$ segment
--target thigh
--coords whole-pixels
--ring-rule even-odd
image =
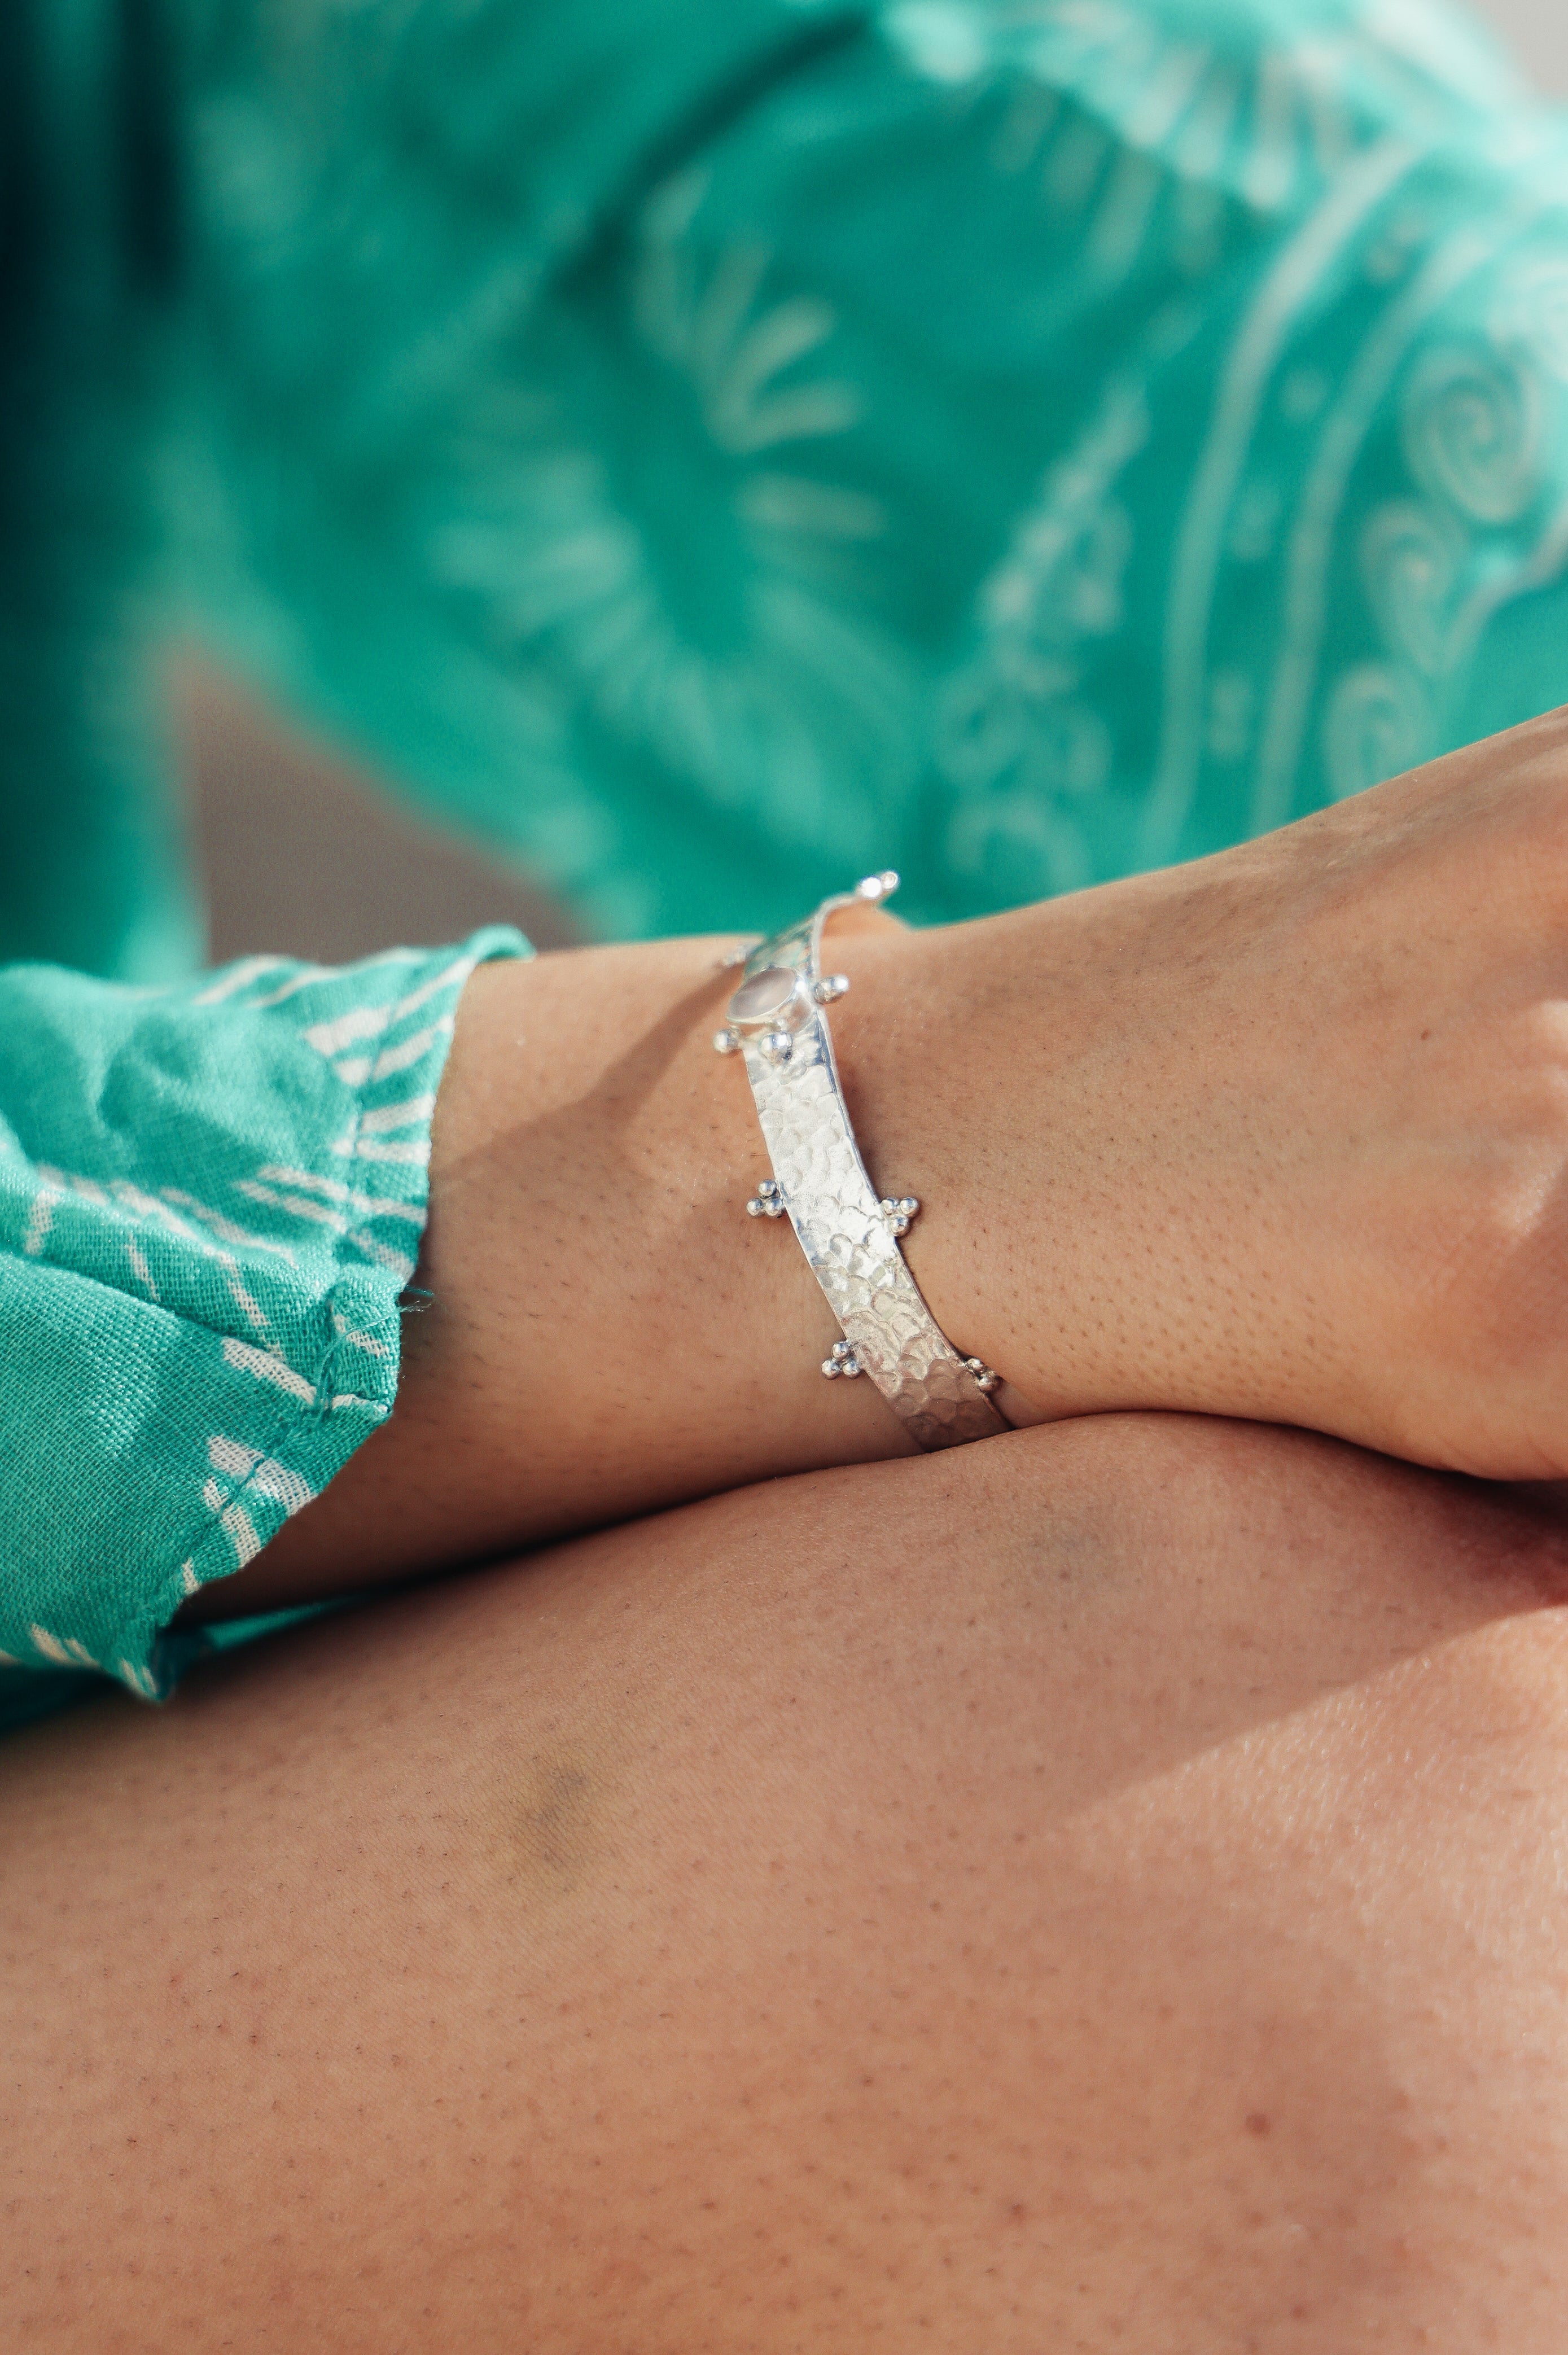
[[[1168,2355],[1380,2346],[1558,2350],[1568,2318],[1560,2220],[1568,2180],[1561,1870],[1568,1843],[1562,1543],[1499,1497],[1299,1435],[1162,1418],[1104,1418],[933,1458],[775,1483],[353,1614],[205,1674],[158,1714],[112,1700],[0,1753],[0,2196],[7,2223],[0,2337],[16,2349],[196,2350],[329,2344],[346,2355],[623,2355],[837,2346]]]

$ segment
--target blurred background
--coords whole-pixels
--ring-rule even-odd
[[[1476,11],[1508,42],[1541,88],[1568,100],[1568,14],[1558,0],[1480,0]]]
[[[353,959],[393,943],[453,939],[487,921],[514,922],[541,947],[569,945],[577,935],[565,911],[511,868],[411,815],[339,750],[312,741],[206,663],[188,656],[174,666],[174,710],[210,918],[209,955],[213,963],[261,949],[332,963]],[[1568,102],[1568,8],[1563,0],[1478,0],[1477,12],[1513,51],[1540,89]]]

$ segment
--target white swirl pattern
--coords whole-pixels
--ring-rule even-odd
[[[1560,582],[1568,489],[1568,141],[1462,17],[1424,0],[869,0],[807,55],[758,72],[642,180],[629,165],[569,265],[485,272],[442,300],[469,357],[426,363],[420,460],[380,508],[354,480],[333,557],[372,594],[416,551],[433,592],[387,662],[346,697],[403,747],[417,679],[465,662],[464,705],[491,697],[488,745],[514,743],[522,788],[487,793],[483,815],[620,928],[776,921],[851,868],[897,863],[914,914],[953,917],[1211,848],[1340,794],[1461,725],[1478,634]],[[233,286],[234,382],[269,382],[243,338],[287,311],[278,220],[310,221],[317,282],[300,316],[331,316],[334,267],[357,316],[378,315],[365,244],[325,229],[336,186],[329,142],[316,187],[281,192],[221,258]],[[312,414],[293,497],[309,510],[380,389],[310,382],[312,343],[294,337],[287,397]],[[275,477],[240,464],[268,529]],[[283,590],[306,611],[315,588],[298,560]],[[794,9],[753,0],[772,38]]]
[[[1326,759],[1330,792],[1338,798],[1346,798],[1421,762],[1436,750],[1436,735],[1432,703],[1412,674],[1389,664],[1367,663],[1357,666],[1338,678],[1330,693],[1326,725]]]
[[[1368,597],[1386,645],[1425,679],[1441,681],[1450,666],[1452,622],[1467,550],[1464,536],[1453,518],[1435,507],[1413,499],[1385,503],[1369,517],[1361,537],[1361,570]]]
[[[1416,481],[1480,525],[1512,523],[1530,506],[1539,492],[1544,454],[1543,404],[1538,375],[1495,348],[1439,346],[1423,352],[1409,370],[1403,400],[1402,429],[1406,459]]]

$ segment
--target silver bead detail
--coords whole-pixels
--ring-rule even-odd
[[[731,1055],[739,1050],[741,1042],[739,1034],[731,1028],[725,1026],[714,1033],[712,1042],[715,1051],[721,1055]]]
[[[720,959],[718,969],[721,971],[744,964],[752,954],[761,943],[761,935],[749,935]]]
[[[826,1007],[847,994],[849,987],[849,978],[841,973],[820,976],[811,985],[811,996],[819,1007]]]
[[[920,1212],[921,1205],[917,1198],[882,1198],[880,1207],[896,1236],[902,1236]]]
[[[778,1182],[772,1178],[761,1181],[756,1194],[746,1205],[747,1214],[754,1218],[765,1216],[775,1220],[784,1214],[785,1208]]]
[[[989,1393],[1000,1387],[1002,1377],[988,1368],[979,1359],[971,1357],[963,1361],[976,1380],[976,1387],[984,1392]]]
[[[822,1362],[821,1370],[824,1376],[830,1380],[842,1376],[848,1379],[859,1378],[862,1369],[848,1341],[842,1339],[834,1344],[829,1358]]]
[[[889,869],[861,879],[856,887],[857,896],[873,903],[891,895],[898,889],[900,879],[896,870]]]
[[[775,1028],[763,1034],[759,1041],[760,1051],[766,1060],[776,1067],[786,1063],[793,1056],[795,1042],[792,1034],[784,1028]]]

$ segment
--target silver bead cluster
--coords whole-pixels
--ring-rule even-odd
[[[861,879],[856,886],[856,895],[863,900],[874,903],[892,894],[899,887],[900,879],[896,870],[887,869]]]
[[[779,1027],[763,1033],[758,1042],[760,1052],[768,1062],[776,1067],[786,1063],[794,1053],[795,1040],[791,1032]]]
[[[883,1198],[879,1205],[895,1236],[901,1236],[907,1232],[913,1220],[920,1213],[921,1204],[916,1197]]]
[[[769,1178],[759,1184],[756,1194],[746,1204],[747,1214],[753,1218],[765,1217],[776,1219],[784,1215],[785,1207],[778,1182]]]
[[[714,1032],[712,1042],[715,1051],[721,1055],[731,1055],[740,1050],[741,1043],[740,1034],[731,1027],[726,1026]]]
[[[821,1363],[821,1373],[831,1380],[841,1376],[848,1379],[859,1377],[862,1369],[848,1340],[842,1339],[833,1345],[829,1357]]]
[[[830,1005],[847,995],[850,986],[848,977],[841,973],[819,976],[811,986],[811,996],[818,1007]]]
[[[979,1359],[972,1357],[964,1360],[965,1365],[974,1377],[978,1390],[988,1393],[999,1388],[1002,1377],[986,1366]]]

